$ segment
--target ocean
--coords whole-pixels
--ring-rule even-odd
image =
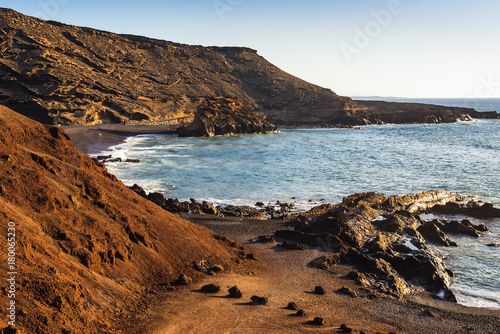
[[[353,193],[373,191],[388,195],[416,193],[433,189],[443,189],[476,196],[500,206],[500,120],[476,120],[472,122],[459,122],[450,124],[365,126],[360,129],[331,129],[327,128],[281,129],[277,134],[230,136],[207,138],[179,138],[173,135],[141,135],[132,137],[100,154],[111,154],[115,157],[140,159],[141,164],[109,163],[107,168],[128,186],[137,183],[149,191],[159,191],[172,198],[206,200],[215,204],[253,205],[258,201],[271,204],[277,201],[294,202],[301,211],[325,202],[338,203],[345,196]],[[500,220],[472,220],[473,222],[486,224],[491,232],[479,239],[461,236],[451,236],[460,246],[456,248],[437,248],[447,256],[446,264],[456,275],[451,286],[460,304],[500,309],[500,247],[486,247],[487,243],[500,242]],[[388,101],[430,103],[452,106],[473,107],[480,111],[500,111],[500,99],[413,99],[379,98]]]

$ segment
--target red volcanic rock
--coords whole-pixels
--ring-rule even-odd
[[[18,272],[16,300],[18,314],[23,319],[15,324],[24,333],[59,333],[67,331],[82,333],[100,333],[113,328],[137,307],[138,303],[146,288],[170,282],[184,272],[195,278],[202,275],[190,267],[191,262],[205,260],[230,267],[238,254],[227,238],[219,238],[211,231],[179,218],[136,194],[107,172],[102,164],[79,152],[64,131],[56,127],[42,125],[0,105],[0,220],[5,232],[9,221],[15,223],[16,235],[16,263],[12,270]],[[9,302],[7,294],[1,293],[0,304],[5,306]],[[7,250],[7,240],[0,237],[0,249]],[[1,307],[0,315],[6,320],[6,307]]]

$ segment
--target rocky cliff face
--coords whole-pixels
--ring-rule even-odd
[[[23,333],[116,333],[117,325],[129,317],[132,312],[142,312],[147,306],[139,302],[149,287],[167,285],[183,272],[194,278],[198,273],[189,267],[193,261],[205,260],[211,263],[231,267],[239,256],[240,249],[214,233],[171,214],[133,192],[105,170],[104,165],[79,152],[63,131],[56,127],[42,125],[10,110],[0,106],[0,219],[4,232],[0,242],[0,249],[7,250],[6,232],[8,221],[15,224],[16,263],[12,271],[18,271],[16,301],[17,328]],[[5,306],[10,302],[6,293],[1,293],[0,303]],[[0,313],[3,320],[1,326],[6,324],[6,307],[2,307]]]
[[[179,136],[206,136],[210,137],[218,135],[235,134],[257,134],[268,133],[277,131],[277,127],[265,120],[265,117],[259,116],[247,109],[238,100],[223,98],[212,98],[206,100],[199,106],[192,123],[185,127],[177,129]]]
[[[356,105],[348,98],[338,96],[330,90],[313,85],[286,73],[259,56],[254,49],[235,47],[213,47],[193,46],[136,36],[122,35],[32,18],[8,9],[0,9],[0,102],[30,117],[46,123],[57,124],[98,124],[104,122],[124,123],[131,122],[160,122],[169,119],[194,114],[198,106],[205,98],[221,96],[236,98],[252,111],[293,111],[322,109],[337,110],[351,109]]]

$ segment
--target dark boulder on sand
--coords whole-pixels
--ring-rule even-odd
[[[241,298],[243,295],[241,291],[237,286],[233,286],[228,290],[230,298]]]

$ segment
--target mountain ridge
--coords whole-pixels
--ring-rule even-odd
[[[0,9],[0,55],[0,102],[22,113],[45,123],[65,125],[89,125],[110,122],[115,123],[158,122],[173,118],[193,115],[199,105],[207,98],[220,97],[236,98],[252,111],[294,111],[324,109],[347,110],[355,108],[356,104],[349,98],[339,96],[330,90],[309,83],[283,71],[258,55],[256,50],[244,47],[195,46],[128,34],[116,34],[90,28],[83,28],[26,16],[9,9]]]

